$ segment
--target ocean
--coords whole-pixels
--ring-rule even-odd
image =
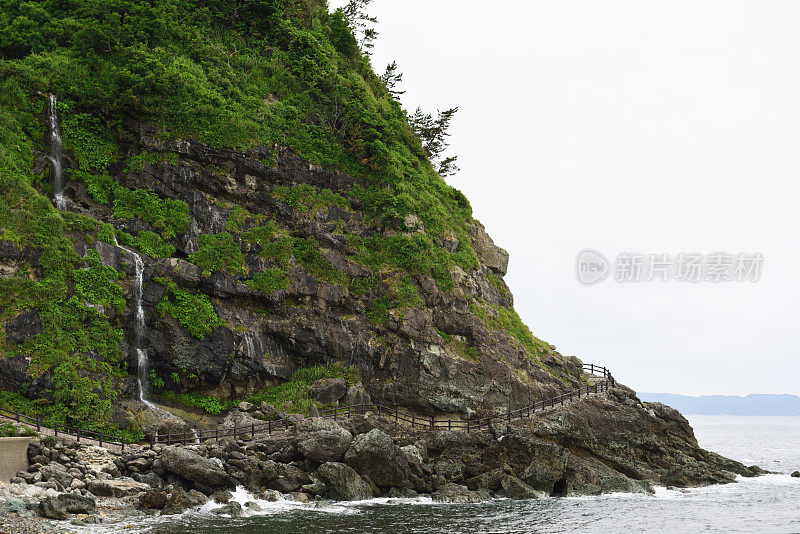
[[[780,473],[749,479],[740,478],[737,483],[679,491],[657,488],[654,496],[614,494],[593,497],[573,497],[523,501],[501,500],[472,505],[436,504],[427,499],[379,499],[358,503],[318,505],[284,502],[272,503],[258,502],[265,510],[250,517],[235,519],[220,518],[203,510],[171,518],[152,517],[125,523],[125,532],[148,534],[219,534],[408,533],[476,534],[483,533],[789,533],[800,534],[800,479],[788,476],[800,467],[800,417],[724,416],[691,416],[690,420],[701,446],[742,462]],[[94,533],[118,531],[120,524],[113,528],[102,526],[89,529]],[[235,496],[245,502],[247,495],[241,491]]]

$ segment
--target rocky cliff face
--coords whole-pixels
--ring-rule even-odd
[[[525,331],[522,343],[498,323],[496,316],[511,313],[512,297],[503,280],[509,255],[495,244],[477,220],[468,224],[469,241],[479,260],[470,272],[457,267],[448,273],[453,287],[443,291],[430,275],[413,275],[405,280],[421,298],[410,305],[388,306],[381,318],[369,313],[400,275],[361,264],[355,239],[421,234],[427,231],[417,217],[407,217],[400,229],[382,229],[366,217],[352,191],[359,183],[358,179],[312,165],[289,152],[219,150],[188,141],[162,142],[146,124],[128,123],[129,133],[140,149],[159,154],[160,163],[144,163],[140,172],[118,172],[113,178],[127,188],[150,190],[162,198],[186,202],[191,219],[186,231],[172,239],[177,250],[168,258],[144,257],[146,344],[152,366],[161,378],[176,373],[185,378],[181,389],[240,399],[268,385],[284,382],[298,368],[336,361],[357,367],[370,397],[384,403],[404,406],[429,415],[448,414],[463,415],[520,407],[579,384],[580,370],[576,361],[566,359]],[[313,275],[314,267],[291,259],[286,270],[287,284],[270,292],[246,286],[252,275],[275,267],[275,263],[265,252],[277,239],[255,243],[242,236],[268,222],[290,238],[308,240],[320,247],[316,261],[335,276]],[[206,294],[223,323],[199,340],[170,315],[156,310],[166,291],[166,280],[176,283],[179,289]],[[83,182],[72,180],[66,188],[71,210],[113,225],[131,235],[157,230],[140,219],[118,220],[112,207],[95,203]],[[189,261],[200,248],[202,236],[228,234],[243,257],[241,268],[206,271]],[[81,255],[97,249],[104,264],[125,272],[127,305],[122,313],[124,325],[133,324],[131,299],[133,268],[125,248],[99,241],[89,244],[79,237],[76,248]],[[458,239],[450,234],[429,236],[453,252],[459,248]],[[310,199],[304,203],[286,199],[285,191],[303,191]],[[317,199],[333,192],[347,201],[327,205]],[[127,381],[128,396],[134,396],[135,383]],[[131,329],[126,327],[126,341],[131,345]],[[128,349],[130,368],[137,364]],[[537,344],[532,348],[522,344],[528,340]]]

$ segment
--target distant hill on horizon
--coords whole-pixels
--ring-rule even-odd
[[[773,416],[800,416],[800,396],[788,394],[752,394],[744,396],[711,395],[691,396],[665,393],[639,392],[637,394],[641,400],[649,402],[660,402],[676,409],[685,415],[750,415]]]

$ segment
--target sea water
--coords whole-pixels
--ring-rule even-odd
[[[126,532],[157,534],[196,534],[227,533],[250,534],[375,533],[440,533],[444,534],[515,533],[800,533],[800,479],[788,476],[800,467],[800,417],[695,416],[689,418],[701,446],[750,465],[754,464],[778,473],[750,479],[740,478],[737,483],[685,490],[656,489],[655,496],[612,494],[594,497],[574,497],[519,501],[503,499],[479,504],[437,504],[428,499],[378,499],[357,503],[302,504],[289,501],[256,502],[263,510],[237,520],[209,513],[213,506],[170,518],[155,517],[126,522]],[[252,499],[241,489],[233,497],[243,504]],[[111,527],[95,527],[95,533]]]

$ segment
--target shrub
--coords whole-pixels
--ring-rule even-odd
[[[290,286],[285,270],[278,268],[274,268],[256,273],[252,279],[244,282],[250,288],[269,294],[282,289],[286,289]]]
[[[166,290],[162,299],[156,307],[163,317],[168,314],[174,318],[194,336],[201,340],[218,326],[222,326],[226,323],[218,316],[208,296],[202,293],[193,293],[178,288],[177,284],[168,279],[160,278],[153,278],[156,282],[165,286]]]
[[[239,245],[227,231],[226,233],[200,235],[199,250],[190,256],[190,260],[203,269],[203,276],[208,276],[212,273],[224,270],[235,275],[246,275],[246,268],[244,264],[244,257]]]

